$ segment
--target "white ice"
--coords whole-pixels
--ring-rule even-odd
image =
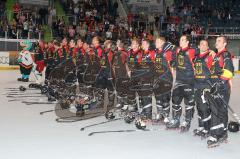
[[[19,74],[18,71],[0,71],[0,155],[0,159],[76,159],[161,159],[228,159],[240,159],[240,133],[229,133],[229,143],[220,145],[219,147],[212,149],[207,149],[206,141],[193,136],[192,131],[197,125],[196,114],[190,131],[181,135],[178,131],[166,131],[163,126],[159,126],[160,131],[146,132],[99,134],[89,137],[88,133],[93,131],[129,129],[135,129],[134,124],[127,124],[122,121],[118,121],[88,129],[82,132],[80,128],[91,123],[95,123],[101,121],[105,121],[104,117],[99,117],[89,120],[73,123],[58,123],[55,121],[56,117],[55,113],[50,113],[40,116],[39,112],[54,108],[54,105],[26,105],[20,101],[12,102],[8,102],[8,98],[4,94],[7,92],[5,88],[12,87],[18,87],[24,83],[15,82]],[[230,104],[240,116],[240,109],[239,105],[240,101],[239,90],[240,92],[240,75],[236,75],[234,79],[234,84]],[[24,100],[28,101],[32,99],[26,97]],[[38,91],[29,91],[24,93],[38,92]],[[27,87],[27,82],[23,84]],[[44,97],[42,100],[45,101]]]

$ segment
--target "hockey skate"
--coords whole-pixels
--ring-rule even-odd
[[[23,80],[22,78],[22,82],[29,82],[29,78],[24,78]]]
[[[201,132],[205,129],[203,127],[199,127],[199,128],[193,130],[193,135],[196,136],[200,136]]]
[[[207,130],[203,130],[200,134],[202,140],[203,140],[209,137],[209,132]]]
[[[180,128],[180,132],[183,133],[189,131],[190,127],[190,122],[188,122],[184,121],[181,125]]]
[[[226,133],[221,137],[219,139],[219,143],[228,143],[228,134]]]
[[[18,78],[17,81],[22,81],[24,79],[22,78]]]
[[[210,136],[208,140],[207,139],[208,148],[211,148],[219,146],[221,143],[228,143],[228,136],[226,132],[223,136],[222,134],[222,137],[218,138],[218,139],[215,137]]]
[[[208,138],[209,136],[209,132],[202,127],[200,127],[198,128],[193,130],[193,135],[196,136],[197,136],[201,137],[202,140]]]
[[[216,137],[210,136],[208,140],[207,139],[207,144],[208,148],[212,148],[216,147],[220,145],[219,141]]]
[[[143,130],[146,129],[146,125],[145,121],[140,118],[138,118],[137,120],[136,118],[135,125],[137,129],[139,129]]]

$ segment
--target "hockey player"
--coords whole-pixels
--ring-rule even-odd
[[[67,38],[63,38],[63,39],[60,45],[61,45],[60,49],[61,47],[61,57],[62,61],[65,61],[69,59],[70,58],[69,55],[69,48]]]
[[[195,90],[195,99],[198,112],[199,119],[198,120],[199,124],[198,128],[194,130],[194,135],[200,136],[204,138],[207,137],[210,129],[210,126],[211,112],[209,107],[204,96],[204,92],[210,90],[210,87],[208,83],[211,77],[211,73],[210,70],[212,66],[214,55],[215,57],[215,52],[209,49],[207,40],[201,40],[198,47],[199,48],[199,52],[195,59],[194,58],[195,76],[194,84]]]
[[[153,59],[154,63],[154,67],[155,81],[164,80],[172,84],[173,82],[173,70],[171,64],[172,66],[173,57],[172,57],[174,46],[170,43],[166,42],[165,38],[163,37],[157,37],[155,41],[155,44],[156,48],[154,52],[154,57]],[[171,92],[162,95],[159,93],[160,89],[159,89],[154,90],[154,91],[156,99],[157,109],[158,112],[156,113],[158,114],[157,119],[164,119],[165,124],[166,123],[169,122],[170,105],[171,93]]]
[[[129,70],[127,63],[128,54],[124,48],[124,45],[122,41],[120,40],[118,40],[116,44],[117,44],[117,49],[114,54],[113,58],[115,58],[116,58],[115,61],[113,63],[113,68],[116,64],[116,66],[119,65],[123,66],[123,69],[124,71],[119,70],[121,69],[115,68],[113,69],[115,73],[115,77],[118,78],[118,77],[123,78],[127,78],[128,76],[127,72],[126,71]],[[115,57],[120,57],[118,58]],[[121,61],[118,61],[119,60]]]
[[[153,74],[154,76],[153,67],[153,63],[151,59],[153,59],[154,51],[149,49],[150,45],[149,41],[147,39],[143,39],[142,41],[142,45],[141,46],[142,50],[141,54],[138,55],[138,69],[141,70],[140,73],[144,73],[143,75],[139,77],[140,79],[138,85],[147,85],[152,86],[153,84]],[[152,118],[152,89],[151,89],[148,91],[141,92],[144,94],[141,94],[140,99],[141,103],[140,104],[142,108],[142,110],[141,114],[150,119]],[[140,93],[139,91],[138,93]]]
[[[31,72],[33,64],[33,60],[31,55],[30,50],[32,47],[32,43],[28,40],[24,40],[20,42],[20,46],[24,47],[23,48],[23,49],[19,54],[19,56],[17,60],[19,62],[20,68],[20,72],[22,76],[21,78],[18,78],[18,81],[27,82],[29,81],[29,76]]]
[[[43,74],[45,66],[44,57],[46,55],[47,51],[47,46],[48,48],[47,44],[45,44],[43,40],[40,40],[35,48],[34,53],[35,51],[34,58],[33,68],[32,71],[33,73],[37,84],[41,84],[45,81],[44,80]]]
[[[99,88],[106,89],[104,88],[112,89],[113,87],[112,67],[112,63],[113,53],[111,49],[112,42],[110,40],[106,40],[104,43],[104,50],[105,51],[101,52],[100,63],[100,71],[97,78],[96,85]]]
[[[72,64],[76,66],[76,62],[77,50],[78,50],[76,46],[76,43],[74,39],[71,39],[69,43],[69,59],[72,59],[70,60]]]
[[[136,76],[138,68],[139,68],[139,57],[141,56],[142,52],[141,52],[139,43],[138,39],[134,38],[131,42],[131,48],[128,52],[128,65],[129,69],[126,71],[128,71],[128,75],[131,79],[129,85],[134,84],[136,84],[138,82],[137,79],[134,79],[134,76]],[[129,90],[128,93],[128,97],[127,95],[128,101],[128,110],[131,111],[135,111],[137,110],[137,106],[135,92]]]
[[[221,36],[216,39],[216,41],[215,46],[217,50],[217,52],[213,62],[212,77],[216,76],[219,78],[213,78],[211,83],[213,84],[213,88],[215,88],[215,91],[212,90],[212,96],[214,100],[214,103],[210,103],[211,115],[210,136],[208,140],[207,141],[208,146],[210,147],[218,145],[219,143],[227,140],[228,136],[227,132],[228,118],[228,107],[225,103],[229,104],[230,95],[232,84],[232,80],[234,73],[234,68],[232,59],[232,55],[228,52],[226,48],[227,46],[227,41],[226,37],[222,36]]]
[[[97,55],[100,59],[102,57],[103,51],[103,50],[100,44],[99,38],[96,36],[92,39],[93,50],[96,56]]]
[[[74,80],[76,76],[76,59],[77,49],[76,44],[74,39],[72,39],[69,41],[68,48],[69,48],[67,61],[66,64],[66,74],[65,81],[68,83],[72,83]]]
[[[82,39],[78,39],[77,42],[76,46],[77,50],[76,57],[77,73],[77,77],[78,77],[80,83],[83,83],[83,75],[86,68],[86,52],[84,48],[84,41],[83,43]]]
[[[83,43],[82,39],[78,39],[77,42],[76,46],[77,50],[76,57],[77,55],[77,59],[75,60],[77,60],[77,64],[81,65],[82,64],[86,62],[85,55],[85,51],[83,47],[84,41]]]
[[[128,89],[129,77],[127,73],[127,70],[129,70],[127,63],[128,55],[124,48],[124,45],[122,41],[120,40],[118,40],[116,44],[117,44],[117,49],[114,53],[113,58],[113,63],[112,63],[114,78],[114,82],[116,89],[117,93],[117,99],[118,103],[117,103],[116,107],[121,108],[128,103],[126,103]]]
[[[48,45],[48,49],[47,47],[46,53],[44,57],[44,59],[46,67],[45,75],[45,79],[49,79],[49,75],[51,71],[54,67],[55,66],[54,61],[54,54],[55,50],[54,43],[55,41],[51,42],[49,42]]]
[[[85,52],[87,66],[85,72],[84,70],[83,81],[86,84],[95,85],[96,83],[96,79],[99,73],[100,67],[100,58],[97,54],[102,55],[103,50],[102,49],[99,42],[98,37],[94,37],[91,42],[90,41],[86,41],[83,45],[83,48]],[[90,43],[92,44],[94,48],[91,48],[89,43]]]
[[[57,40],[54,40],[53,44],[54,46],[54,65],[57,66],[62,62],[63,58],[62,57],[62,53],[61,49],[60,44]]]
[[[194,111],[195,102],[194,97],[194,71],[193,60],[195,56],[195,49],[193,49],[189,47],[190,41],[190,39],[188,35],[182,35],[179,42],[180,46],[176,51],[176,80],[173,88],[172,97],[172,117],[173,119],[168,123],[166,124],[167,128],[178,128],[180,125],[180,119],[182,112],[182,110],[181,103],[184,98],[185,108],[185,120],[181,125],[181,132],[184,132],[189,130]]]

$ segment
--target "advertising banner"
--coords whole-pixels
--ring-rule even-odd
[[[5,66],[3,67],[9,66],[9,60],[10,62],[9,57],[9,52],[0,52],[0,66]]]

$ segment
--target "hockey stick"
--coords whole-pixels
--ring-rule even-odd
[[[83,131],[87,128],[88,128],[100,125],[111,122],[116,121],[123,119],[124,118],[117,118],[110,120],[106,121],[93,124],[89,125],[86,126],[81,128],[80,130]]]
[[[101,134],[116,133],[122,133],[137,132],[144,132],[149,131],[147,132],[152,131],[158,131],[162,129],[127,129],[125,130],[113,130],[107,131],[109,130],[105,131],[95,131],[88,134],[88,136],[92,136],[96,134]]]
[[[35,94],[33,95],[38,94],[42,94],[40,93],[21,93],[15,92],[17,93],[13,92],[15,93],[12,92],[3,94],[4,95],[16,96],[21,95],[28,95],[32,94],[30,95]]]
[[[27,105],[34,105],[41,104],[39,105],[50,104],[56,104],[59,102],[36,102],[38,101],[34,102],[23,101],[21,102]]]
[[[54,109],[40,112],[40,115],[42,115],[46,113],[57,111],[63,110],[65,110],[61,108],[57,109]]]
[[[22,98],[25,97],[23,98],[34,97],[46,97],[44,96],[16,96],[8,95],[5,97],[12,98]]]

